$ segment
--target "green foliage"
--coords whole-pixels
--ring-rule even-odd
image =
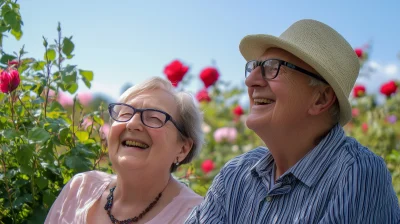
[[[86,86],[90,86],[93,79],[93,72],[81,69],[74,65],[67,64],[75,48],[72,37],[66,38],[61,37],[61,27],[59,23],[57,30],[59,35],[54,44],[50,44],[44,38],[44,58],[38,60],[26,57],[24,49],[20,50],[19,54],[14,56],[3,52],[0,61],[3,68],[11,67],[7,63],[12,60],[18,61],[17,65],[12,65],[13,69],[17,69],[20,75],[21,83],[17,89],[9,94],[0,94],[0,159],[0,223],[43,223],[49,209],[62,188],[75,173],[96,169],[111,172],[106,160],[107,149],[99,128],[104,124],[103,113],[103,106],[100,102],[95,111],[93,108],[85,109],[76,99],[70,108],[65,108],[56,100],[61,91],[67,91],[73,94],[78,90],[78,80],[83,80]],[[9,31],[18,39],[22,33],[21,28],[22,22],[19,13],[19,5],[10,1],[1,1],[0,24],[1,38]],[[88,125],[83,125],[84,118],[92,122]]]

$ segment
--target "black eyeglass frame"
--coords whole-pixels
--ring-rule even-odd
[[[140,113],[140,118],[143,125],[150,128],[160,128],[164,126],[168,121],[171,121],[173,124],[182,135],[186,136],[183,130],[172,117],[172,116],[165,112],[161,110],[156,109],[148,108],[139,109],[127,104],[123,103],[110,103],[108,106],[108,111],[110,115],[110,116],[114,121],[121,122],[127,122],[132,119],[134,115],[138,112]],[[167,116],[162,126],[158,127],[154,127],[147,125],[144,121],[143,117],[143,113],[142,112],[146,111],[152,111],[159,112]],[[128,119],[121,121],[114,118],[113,118],[112,114],[113,107],[118,105],[127,106],[133,110],[132,116]]]
[[[274,79],[278,76],[280,69],[281,65],[283,65],[287,67],[295,70],[314,78],[325,83],[329,85],[329,83],[324,79],[320,76],[304,69],[300,67],[286,61],[279,59],[268,59],[263,61],[254,60],[248,61],[245,66],[245,78],[249,77],[247,75],[246,77],[247,71],[247,67],[249,63],[256,62],[256,67],[260,66],[261,67],[262,77],[265,79],[267,79],[265,75],[264,68],[264,63],[266,63],[268,61],[274,60],[279,62],[277,71],[274,77],[270,79]]]

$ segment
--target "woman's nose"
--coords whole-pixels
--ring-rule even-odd
[[[128,130],[129,131],[137,130],[138,131],[142,131],[143,129],[143,125],[141,119],[141,114],[139,113],[135,113],[132,118],[128,121],[126,123],[126,127]]]

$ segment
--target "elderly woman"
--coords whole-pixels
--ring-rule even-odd
[[[182,164],[189,163],[199,151],[203,143],[203,134],[201,128],[202,116],[193,99],[190,95],[182,92],[176,92],[171,83],[161,78],[152,78],[127,90],[120,98],[119,103],[113,103],[109,105],[109,112],[113,122],[108,137],[109,157],[116,175],[112,175],[97,171],[92,171],[79,174],[73,177],[65,186],[50,210],[45,223],[183,223],[192,208],[200,203],[204,199],[175,179],[170,175]]]

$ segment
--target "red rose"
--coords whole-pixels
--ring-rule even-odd
[[[365,134],[367,132],[369,127],[367,123],[363,123],[362,126],[362,130]]]
[[[178,60],[174,60],[168,65],[164,68],[164,73],[175,88],[180,82],[181,82],[184,76],[187,72],[189,69],[189,67],[184,65]]]
[[[16,60],[11,60],[13,61],[9,61],[8,64],[10,66],[14,65],[18,66],[19,64],[20,63]]]
[[[357,48],[356,47],[355,52],[360,59],[363,55],[363,50],[361,48]]]
[[[244,114],[244,112],[241,106],[239,105],[238,105],[233,109],[233,113],[238,116],[240,116]]]
[[[199,91],[196,95],[196,99],[200,102],[210,102],[211,100],[211,99],[207,91],[207,89],[203,89]]]
[[[206,67],[208,68],[203,69],[200,74],[200,78],[203,82],[206,88],[207,88],[212,85],[217,81],[219,77],[219,73],[215,68],[211,67]]]
[[[388,82],[383,84],[380,89],[380,92],[388,97],[389,97],[394,93],[397,91],[397,85],[394,81],[390,81]]]
[[[353,96],[356,98],[360,97],[364,95],[365,95],[366,90],[365,86],[361,85],[356,85],[353,89]]]
[[[20,79],[19,74],[17,70],[11,70],[10,72],[4,71],[1,72],[0,77],[0,88],[1,92],[5,93],[9,93],[13,91],[17,88],[20,83]]]
[[[204,173],[208,173],[213,170],[215,166],[214,165],[213,161],[209,159],[204,161],[203,161],[201,165],[202,170]]]

